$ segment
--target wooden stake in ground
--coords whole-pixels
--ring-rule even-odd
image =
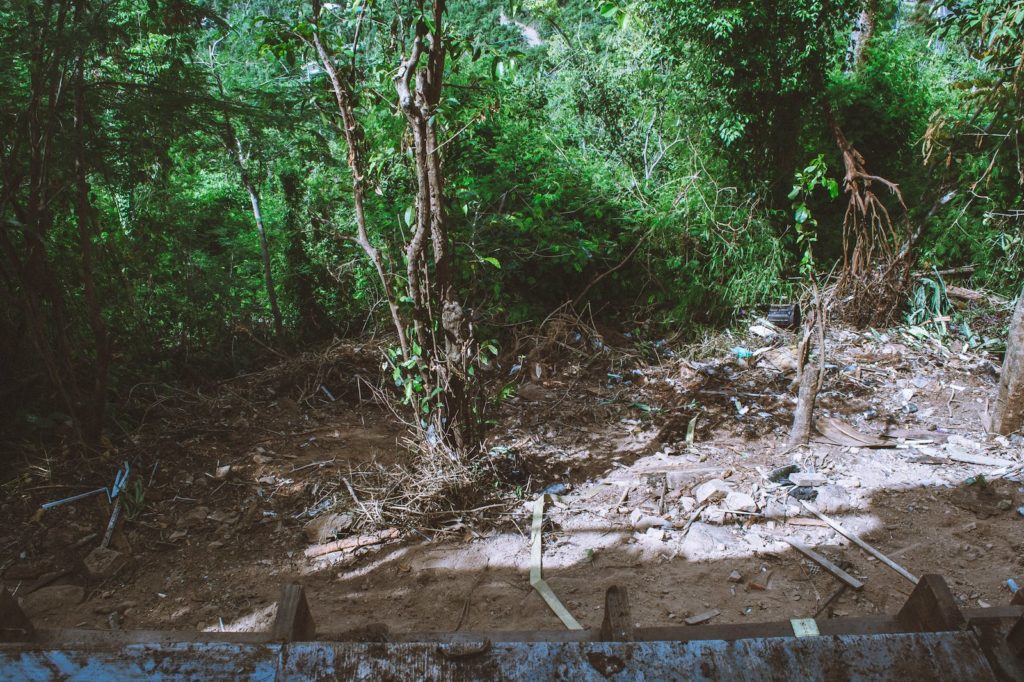
[[[824,307],[821,300],[821,294],[816,284],[813,284],[813,310],[806,318],[804,334],[798,350],[798,364],[800,371],[798,398],[788,442],[789,447],[804,445],[809,442],[815,401],[824,377],[825,361],[824,354],[825,348]],[[811,339],[817,336],[817,368],[812,367],[810,361]]]
[[[1014,315],[1010,324],[1006,352],[1000,376],[999,390],[994,409],[992,421],[992,431],[1004,435],[1009,435],[1024,428],[1024,292],[1018,299]]]

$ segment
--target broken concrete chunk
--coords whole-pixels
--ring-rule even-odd
[[[97,547],[86,556],[83,561],[84,565],[90,576],[96,579],[103,579],[111,577],[121,570],[127,563],[127,559],[119,552],[109,548]]]
[[[651,527],[646,530],[645,533],[646,536],[654,540],[665,541],[667,538],[667,533],[664,529],[660,528]]]
[[[764,516],[769,519],[782,520],[799,516],[803,512],[803,508],[796,501],[791,498],[781,500],[769,500],[764,509]]]
[[[85,591],[81,586],[73,585],[55,585],[41,588],[27,595],[20,600],[21,607],[27,616],[34,617],[61,610],[65,610],[82,602],[85,596]]]
[[[729,582],[738,583],[742,581],[742,575],[737,570],[733,570],[728,577]]]
[[[725,499],[724,505],[726,509],[730,511],[753,512],[757,512],[757,507],[753,498],[748,494],[736,491],[728,493]]]
[[[697,486],[694,490],[694,496],[699,504],[710,503],[716,502],[725,498],[732,490],[732,486],[721,479],[712,479]]]
[[[823,474],[815,472],[796,472],[789,475],[790,482],[799,487],[804,487],[808,486],[813,487],[825,485],[829,479]]]
[[[814,489],[818,492],[815,502],[818,509],[824,513],[835,513],[850,510],[852,507],[852,501],[850,493],[846,488],[838,485],[828,485]]]

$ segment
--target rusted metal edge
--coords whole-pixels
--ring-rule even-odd
[[[0,679],[140,680],[227,679],[279,682],[330,680],[426,679],[438,680],[535,680],[563,679],[602,681],[608,679],[768,680],[791,679],[952,679],[985,682],[998,679],[972,632],[943,632],[794,638],[762,638],[739,641],[708,640],[683,642],[504,642],[466,650],[454,657],[449,649],[430,643],[344,643],[312,642],[259,645],[219,643],[133,645],[106,652],[68,649],[0,650]]]

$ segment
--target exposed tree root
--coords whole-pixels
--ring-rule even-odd
[[[896,222],[872,188],[876,183],[891,191],[906,216],[907,208],[898,185],[885,178],[867,172],[864,158],[845,136],[835,119],[830,106],[826,105],[825,112],[827,121],[842,155],[845,171],[843,186],[849,200],[843,223],[843,266],[834,289],[833,299],[836,313],[842,320],[857,326],[880,326],[892,322],[905,298],[910,279],[912,249],[904,248],[904,230],[897,229]]]

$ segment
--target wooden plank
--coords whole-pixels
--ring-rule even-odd
[[[825,522],[836,531],[853,542],[866,551],[874,556],[880,561],[916,585],[918,582],[918,578],[867,543],[854,533],[843,527],[837,522],[821,513],[813,506],[801,500],[800,503],[809,511]]]
[[[277,614],[271,630],[271,636],[274,641],[309,641],[315,638],[315,624],[311,616],[302,586],[292,583],[284,586],[278,602]]]
[[[606,591],[605,600],[605,611],[600,633],[601,641],[634,641],[633,625],[628,596],[628,592],[625,587],[613,586]]]
[[[897,620],[915,631],[924,632],[935,632],[959,630],[966,625],[966,620],[957,607],[951,591],[940,575],[929,574],[921,577],[911,595],[897,615]]]
[[[860,590],[863,586],[863,582],[855,578],[837,566],[826,558],[796,540],[784,538],[785,541],[800,552],[820,565],[841,581],[855,590]]]

